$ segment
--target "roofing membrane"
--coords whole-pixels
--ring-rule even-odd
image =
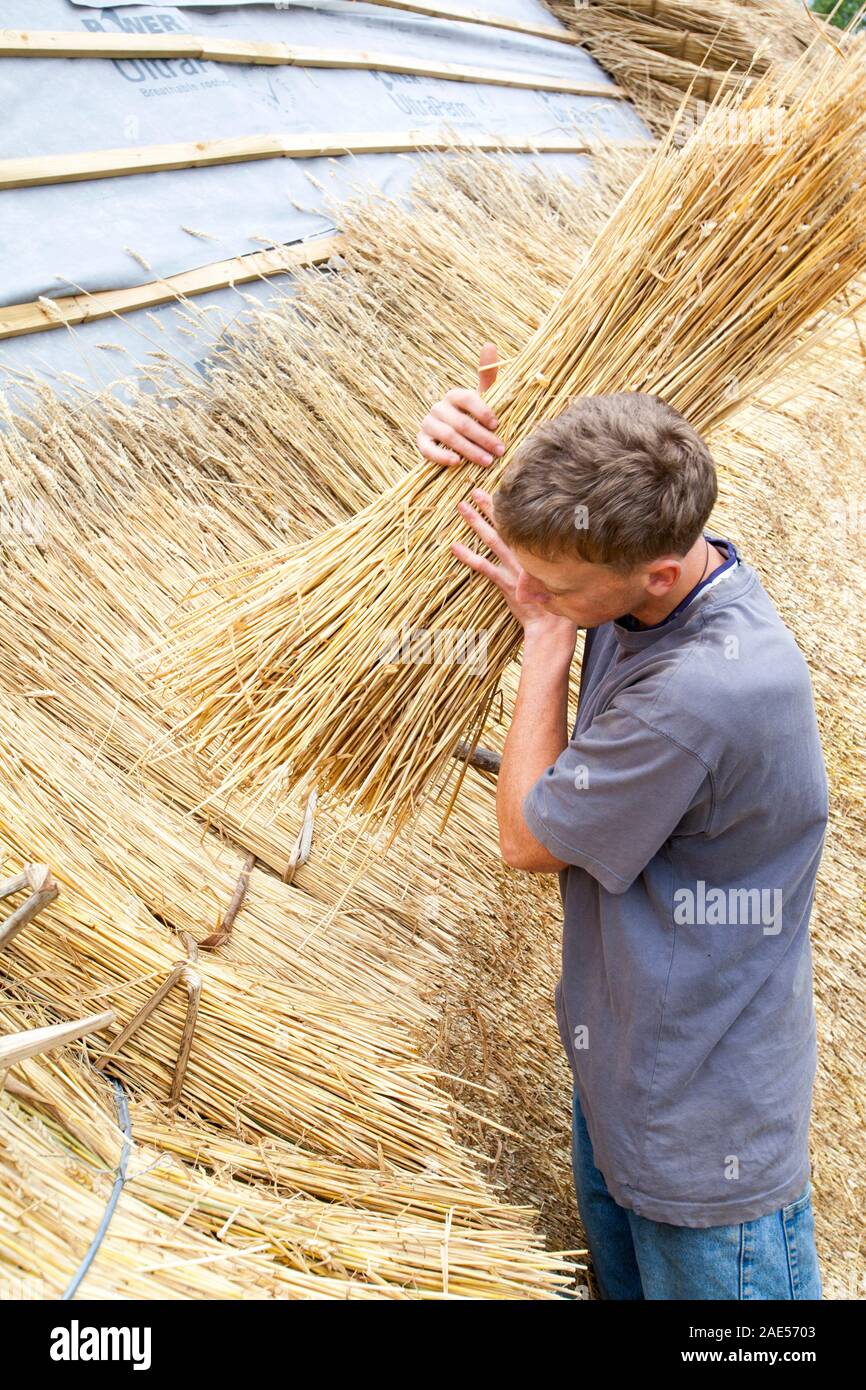
[[[626,101],[369,70],[240,64],[181,57],[0,58],[0,99],[4,112],[0,160],[260,135],[390,133],[539,140],[556,135],[638,141],[649,134]],[[261,249],[331,233],[342,201],[368,188],[405,196],[421,154],[386,153],[310,158],[276,158],[3,190],[0,231],[6,254],[0,262],[0,305],[133,286]],[[5,25],[82,34],[195,35],[326,47],[526,73],[613,85],[586,52],[570,44],[378,6],[349,3],[272,5],[240,4],[111,7],[77,0],[4,0]],[[214,311],[195,333],[171,305],[66,329],[0,340],[0,373],[34,370],[51,381],[71,370],[93,385],[114,381],[159,349],[195,361],[203,349],[252,300],[269,298],[280,278],[208,293],[195,302]],[[539,0],[495,0],[495,12],[514,20],[557,27]],[[561,168],[580,180],[587,159],[578,154],[511,155]]]

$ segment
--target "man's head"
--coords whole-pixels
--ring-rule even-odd
[[[658,396],[638,393],[578,397],[564,413],[538,427],[517,451],[493,500],[497,529],[525,571],[520,594],[523,601],[538,601],[585,628],[631,613],[641,616],[664,608],[666,595],[677,588],[685,559],[698,543],[717,496],[716,468],[705,442],[689,423]]]

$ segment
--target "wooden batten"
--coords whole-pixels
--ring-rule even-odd
[[[248,254],[212,263],[162,279],[121,289],[43,299],[0,308],[0,340],[60,327],[67,327],[181,299],[299,268],[322,263],[341,253],[344,239],[338,234],[302,243]]]
[[[102,34],[55,31],[37,31],[9,28],[0,31],[0,56],[24,56],[28,55],[68,57],[87,56],[119,57],[138,56],[166,56],[202,58],[211,53],[215,61],[276,62],[286,61],[280,57],[254,56],[294,47],[290,45],[241,40],[208,38],[182,33],[158,35]],[[503,16],[485,14],[472,9],[446,10],[431,4],[417,3],[413,0],[373,0],[379,7],[396,9],[446,21],[468,23],[546,39],[572,46],[580,45],[581,39],[568,29],[551,24],[535,25]],[[231,54],[246,50],[247,56],[234,58]],[[221,49],[224,56],[216,57]]]
[[[585,138],[554,134],[530,140],[520,136],[506,137],[442,134],[435,131],[416,130],[407,132],[268,134],[135,147],[130,147],[0,160],[0,189],[6,189],[217,165],[276,157],[299,158],[334,157],[354,154],[465,151],[505,151],[523,153],[558,153],[591,154],[599,147]],[[611,148],[633,149],[644,142],[611,142],[607,143]]]
[[[611,81],[590,81],[534,72],[511,72],[488,67],[440,61],[427,61],[407,56],[317,46],[274,43],[173,34],[98,34],[55,31],[1,30],[0,35],[0,56],[127,60],[151,58],[170,59],[180,58],[236,64],[301,66],[306,68],[375,70],[454,81],[622,100],[624,92]]]

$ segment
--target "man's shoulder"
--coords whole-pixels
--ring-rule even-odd
[[[616,704],[714,764],[730,754],[741,760],[800,732],[803,738],[815,737],[814,703],[807,664],[793,637],[755,576],[756,583],[733,604],[706,604],[686,628],[657,642],[634,667],[634,678],[616,693]]]

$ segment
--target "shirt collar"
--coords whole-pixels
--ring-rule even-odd
[[[697,597],[717,582],[727,578],[742,565],[734,544],[726,539],[705,535],[705,539],[723,553],[726,557],[723,564],[696,584],[692,589],[668,615],[658,623],[650,626],[642,626],[629,613],[614,621],[614,630],[620,641],[627,633],[639,639],[645,636],[651,640],[651,636],[674,623],[694,601]],[[623,645],[632,646],[633,642],[627,642]]]

